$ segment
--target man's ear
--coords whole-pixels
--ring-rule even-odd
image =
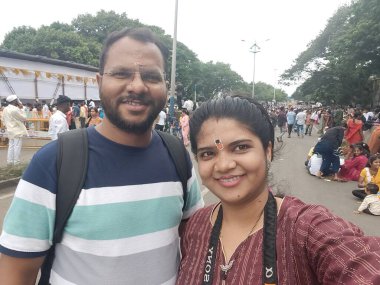
[[[96,78],[99,88],[102,84],[102,77],[103,79],[102,75],[99,74],[101,73],[98,73],[96,74]]]

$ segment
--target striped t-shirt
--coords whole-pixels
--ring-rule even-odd
[[[93,128],[89,128],[89,166],[85,184],[64,231],[62,242],[58,244],[51,274],[50,284],[175,284],[179,261],[178,238],[178,227],[182,219],[189,217],[203,205],[198,182],[193,167],[191,177],[188,181],[188,191],[187,204],[183,212],[183,190],[174,165],[167,150],[158,134],[154,131],[151,143],[145,148],[130,147],[118,144],[105,138]],[[19,183],[13,201],[4,221],[3,231],[0,240],[0,253],[16,257],[31,257],[44,256],[51,245],[55,215],[55,200],[57,185],[56,163],[57,145],[56,141],[47,145],[35,154],[30,164]],[[188,156],[189,166],[191,162]]]

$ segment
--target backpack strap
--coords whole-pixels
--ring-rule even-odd
[[[87,174],[88,160],[88,137],[86,129],[83,128],[59,134],[58,139],[57,168],[57,175],[58,179],[57,184],[55,222],[52,245],[46,257],[41,270],[41,277],[38,285],[44,285],[49,284],[50,273],[55,254],[55,245],[62,240],[63,231],[70,215],[79,196]]]
[[[191,175],[191,170],[188,166],[188,162],[187,157],[188,153],[184,145],[181,140],[174,136],[165,132],[157,131],[157,132],[163,141],[166,146],[169,153],[173,161],[178,175],[181,181],[183,192],[183,196],[184,204],[183,209],[185,208],[187,200],[187,182]]]

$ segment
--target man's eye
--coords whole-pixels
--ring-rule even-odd
[[[113,77],[121,79],[128,79],[133,77],[134,73],[135,72],[125,71],[116,71],[118,72],[113,72],[112,75]]]
[[[145,72],[141,74],[143,81],[146,82],[156,83],[164,81],[163,80],[163,78],[161,74],[157,72]]]

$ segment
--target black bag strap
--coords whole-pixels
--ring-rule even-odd
[[[84,184],[87,172],[88,160],[88,142],[87,131],[84,129],[78,129],[63,133],[58,136],[57,170],[58,179],[56,197],[56,210],[54,231],[52,245],[46,257],[41,270],[41,277],[38,285],[49,285],[50,273],[55,254],[55,245],[62,240],[63,230],[80,194],[82,187]]]
[[[185,208],[187,200],[187,182],[191,175],[191,170],[188,166],[187,157],[187,151],[182,141],[176,137],[170,134],[161,131],[157,131],[157,132],[163,141],[166,146],[171,157],[173,161],[182,185],[183,193],[184,204],[183,209]]]

